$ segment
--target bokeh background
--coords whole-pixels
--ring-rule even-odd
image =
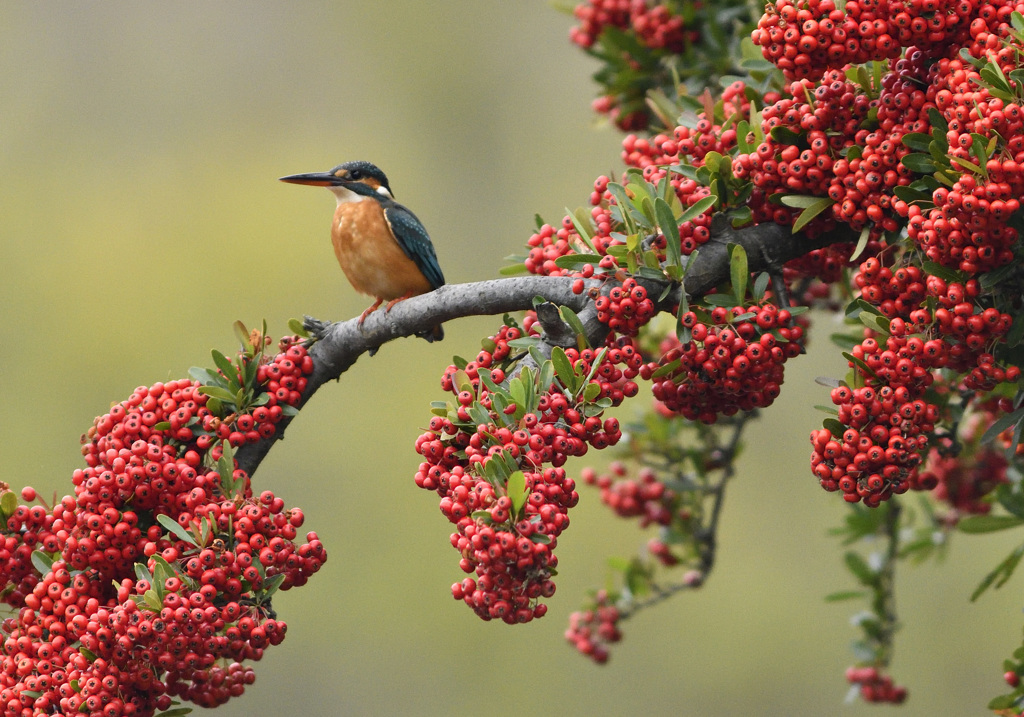
[[[79,462],[78,438],[97,414],[141,384],[183,376],[190,366],[209,364],[209,348],[234,349],[231,322],[266,320],[277,337],[291,316],[349,319],[365,307],[337,269],[327,239],[333,199],[323,190],[279,184],[278,175],[326,169],[343,160],[370,159],[387,170],[398,198],[414,209],[431,231],[449,282],[489,279],[530,234],[535,213],[557,222],[564,207],[584,203],[596,175],[619,169],[619,134],[595,124],[589,108],[595,65],[566,41],[571,19],[541,1],[345,2],[0,3],[0,387],[0,480],[63,495]],[[726,500],[718,568],[705,588],[634,618],[608,666],[599,669],[574,653],[561,637],[567,617],[606,576],[606,554],[630,555],[646,539],[634,525],[613,520],[587,490],[560,545],[559,589],[546,619],[518,627],[483,623],[450,597],[448,585],[462,577],[435,496],[417,489],[411,479],[418,462],[412,446],[451,354],[473,355],[497,321],[480,317],[450,323],[442,345],[410,340],[386,346],[317,396],[257,473],[257,484],[300,506],[329,549],[330,561],[308,586],[274,600],[290,634],[257,668],[258,682],[219,714],[442,715],[466,713],[764,715],[876,714],[892,707],[843,706],[852,603],[825,605],[822,595],[851,586],[828,528],[843,516],[841,501],[820,491],[808,470],[808,433],[821,419],[809,406],[828,401],[814,376],[844,371],[818,335],[808,356],[790,363],[784,395],[749,437],[741,474]],[[894,668],[897,679],[911,688],[904,715],[983,715],[986,699],[1002,690],[1000,661],[1020,644],[1020,579],[970,606],[973,585],[1013,546],[1013,536],[956,539],[945,563],[902,571],[898,599],[904,623]],[[817,317],[821,337],[831,330],[828,317]]]

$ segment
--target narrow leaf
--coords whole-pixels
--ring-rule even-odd
[[[176,521],[168,515],[164,514],[157,514],[157,521],[169,532],[174,535],[179,539],[192,545],[198,547],[195,537],[184,528]]]
[[[36,550],[31,553],[31,561],[33,566],[43,577],[51,571],[54,560],[50,555],[40,550]]]
[[[748,261],[746,252],[742,245],[735,244],[730,247],[730,272],[733,291],[737,304],[742,305],[745,299],[749,277]]]
[[[521,471],[516,471],[509,476],[506,485],[506,492],[512,503],[512,515],[518,515],[525,504],[529,495],[529,492],[526,486],[524,473]]]
[[[962,532],[972,534],[988,533],[1017,527],[1024,524],[1024,519],[1014,515],[973,515],[961,519],[957,524],[957,528]]]
[[[991,425],[984,433],[981,438],[981,444],[991,443],[998,435],[1020,422],[1024,415],[1024,408],[1020,408],[1009,414],[1002,416]]]
[[[680,224],[692,220],[701,215],[709,208],[714,205],[717,198],[710,196],[701,199],[685,210],[679,220]]]
[[[834,200],[828,197],[823,197],[803,210],[794,223],[792,231],[796,233],[803,229],[807,224],[819,214],[829,208],[834,204]]]

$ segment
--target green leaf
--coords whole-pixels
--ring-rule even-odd
[[[874,331],[884,334],[889,334],[891,330],[890,321],[887,317],[867,312],[861,312],[857,317],[863,324]]]
[[[701,303],[707,306],[716,307],[722,307],[731,308],[735,306],[735,299],[731,294],[717,293],[712,294],[707,294],[701,299]]]
[[[854,261],[861,255],[866,248],[870,237],[870,227],[866,226],[862,228],[858,241],[852,254],[849,261]]]
[[[521,263],[514,263],[502,266],[499,270],[499,274],[503,276],[511,276],[522,275],[530,273],[525,264]]]
[[[690,221],[703,214],[709,208],[715,204],[716,198],[712,196],[708,196],[701,199],[685,210],[679,220],[679,224]]]
[[[823,427],[829,430],[832,435],[837,438],[841,438],[846,428],[846,426],[836,419],[830,418],[823,419]]]
[[[851,350],[860,343],[860,340],[845,333],[834,333],[829,336],[831,342],[838,347],[847,351]]]
[[[803,210],[793,224],[792,232],[796,233],[803,229],[807,224],[819,214],[829,208],[834,204],[834,200],[828,197],[823,197],[807,207]]]
[[[576,376],[571,364],[564,350],[557,346],[552,349],[551,360],[556,375],[564,387],[572,393],[576,393]]]
[[[653,204],[658,224],[666,241],[666,258],[672,265],[681,266],[682,262],[678,226],[671,208],[662,198],[658,197]]]
[[[863,154],[863,149],[858,145],[851,145],[840,152],[840,155],[850,161],[861,158]]]
[[[902,143],[911,150],[922,152],[927,152],[932,139],[931,135],[922,133],[909,133],[902,136]]]
[[[238,320],[233,323],[233,328],[235,335],[243,349],[249,351],[253,348],[250,341],[250,333],[242,321]]]
[[[747,225],[752,222],[753,214],[749,206],[745,205],[736,208],[730,211],[730,217],[732,228],[739,228]]]
[[[986,170],[980,166],[969,161],[953,155],[947,155],[949,160],[971,173],[987,177],[987,170]]]
[[[637,234],[637,226],[631,210],[631,203],[625,189],[621,184],[612,182],[608,184],[608,189],[612,194],[621,213],[623,222],[626,226],[626,234]]]
[[[963,282],[965,279],[960,272],[931,261],[926,261],[922,263],[922,268],[925,273],[938,277],[948,282]]]
[[[43,576],[51,572],[54,559],[52,556],[40,550],[36,550],[31,553],[31,559],[33,567]]]
[[[976,534],[994,532],[1024,525],[1024,518],[1013,515],[973,515],[961,519],[957,524],[957,528],[962,532],[970,534]]]
[[[865,300],[860,298],[850,301],[845,310],[845,316],[849,318],[856,318],[860,313],[865,312],[880,316],[882,315],[879,309]]]
[[[236,392],[230,391],[219,386],[206,385],[198,388],[199,393],[229,404],[234,405],[237,397]]]
[[[188,372],[189,376],[204,385],[224,385],[224,379],[218,374],[209,370],[208,368],[200,367],[191,367]]]
[[[776,126],[771,129],[769,133],[772,139],[780,144],[793,145],[800,143],[804,140],[804,136],[795,132],[787,127],[781,126]]]
[[[566,208],[566,212],[572,223],[577,233],[583,242],[592,254],[597,254],[596,250],[591,240],[591,231],[589,227],[585,226],[583,220],[574,212]]]
[[[145,591],[143,597],[145,606],[155,612],[159,612],[163,608],[163,604],[156,591],[152,589]]]
[[[1016,548],[994,569],[983,578],[981,582],[972,594],[970,598],[972,602],[976,601],[988,588],[994,585],[997,589],[1003,585],[1012,575],[1024,554],[1024,543]]]
[[[261,601],[269,600],[279,589],[285,578],[286,577],[282,572],[267,579],[264,583],[261,597]]]
[[[290,318],[287,323],[289,330],[294,334],[306,338],[310,338],[310,335],[303,322],[295,318]]]
[[[734,244],[729,246],[730,256],[730,273],[733,290],[737,305],[742,305],[746,296],[747,286],[749,275],[748,261],[746,252],[742,245]]]
[[[17,496],[13,491],[7,490],[0,495],[0,513],[2,513],[5,519],[13,515],[17,508],[18,504],[18,500]]]
[[[518,376],[511,379],[508,385],[509,393],[513,402],[518,406],[526,410],[526,391],[522,380]]]
[[[768,286],[770,282],[770,275],[766,272],[762,272],[756,277],[753,290],[753,298],[755,302],[759,303],[763,301],[766,295]]]
[[[943,142],[948,132],[948,125],[942,113],[935,107],[928,107],[927,113],[933,139],[941,136]]]
[[[866,364],[863,360],[856,357],[852,354],[847,352],[843,352],[842,356],[859,368],[863,374],[874,378],[878,378],[877,373]]]
[[[174,535],[179,539],[188,543],[194,546],[199,547],[193,535],[167,514],[158,514],[156,517],[158,522],[170,533]]]
[[[867,586],[873,585],[877,582],[878,576],[857,552],[850,551],[845,554],[844,559],[846,566],[855,577],[863,584]]]
[[[525,504],[529,496],[529,492],[526,486],[525,477],[523,471],[516,471],[508,477],[506,485],[506,493],[512,503],[512,515],[518,515]]]
[[[192,708],[186,707],[181,707],[172,709],[162,712],[155,717],[184,717],[184,716],[192,713]]]
[[[210,352],[217,367],[224,375],[233,390],[237,390],[238,386],[237,375],[238,374],[237,367],[223,354],[215,349]]]
[[[593,254],[568,254],[556,258],[555,263],[559,268],[568,269],[575,269],[583,266],[586,264],[590,264],[596,267],[602,259],[601,255]]]
[[[992,289],[1003,281],[1016,274],[1019,268],[1014,262],[998,269],[984,273],[978,278],[982,288],[986,290]]]
[[[828,595],[823,599],[827,602],[837,602],[866,597],[867,593],[863,591],[839,591]]]
[[[987,709],[995,711],[1004,710],[1009,710],[1018,706],[1017,703],[1018,696],[1015,692],[993,698],[987,705]]]
[[[1004,415],[997,420],[985,431],[980,440],[982,444],[990,443],[1000,434],[1006,430],[1019,423],[1024,416],[1024,408],[1020,408],[1009,414]]]
[[[222,417],[226,414],[222,400],[215,397],[211,397],[207,401],[206,406],[214,415]]]
[[[909,186],[904,186],[900,185],[893,188],[893,193],[900,199],[909,204],[913,203],[932,204],[932,198],[931,194],[916,188]]]
[[[793,208],[801,208],[806,209],[820,202],[822,198],[814,195],[800,195],[790,194],[788,195],[780,196],[779,201],[784,205]]]
[[[148,583],[152,586],[153,582],[153,577],[144,563],[135,563],[134,568],[137,581],[144,581]]]
[[[560,306],[559,311],[560,315],[565,322],[571,327],[576,334],[578,340],[582,340],[585,345],[580,348],[587,348],[589,344],[586,339],[586,332],[582,322],[574,311],[569,306]]]
[[[902,158],[901,163],[913,172],[921,174],[934,174],[938,169],[933,159],[929,154],[921,153],[911,153]]]

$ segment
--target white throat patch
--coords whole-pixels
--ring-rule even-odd
[[[368,198],[364,195],[357,194],[344,186],[340,185],[336,186],[330,186],[327,188],[336,195],[338,204],[359,202]],[[382,185],[375,190],[381,195],[390,199],[393,198],[391,194],[386,187]]]
[[[336,195],[338,204],[359,202],[365,199],[365,197],[354,192],[343,186],[340,185],[327,187]]]

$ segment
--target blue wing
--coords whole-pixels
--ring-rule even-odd
[[[445,284],[445,280],[438,262],[432,243],[426,230],[416,216],[409,210],[403,206],[394,202],[388,201],[383,204],[385,218],[393,235],[405,254],[414,261],[434,289]]]

